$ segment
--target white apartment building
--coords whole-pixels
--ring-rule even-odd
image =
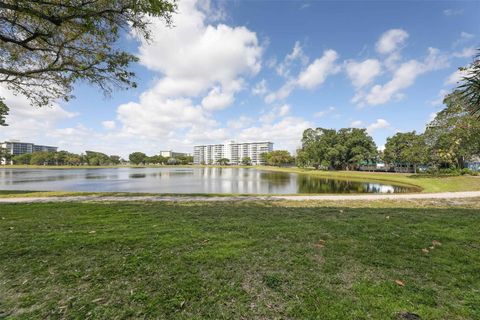
[[[58,148],[57,147],[41,145],[36,145],[36,144],[17,141],[11,140],[13,141],[7,141],[0,143],[0,147],[7,150],[10,155],[13,156],[29,153],[38,152],[56,152]],[[6,164],[6,159],[2,158],[0,161],[2,164]]]
[[[194,146],[194,164],[216,164],[220,159],[224,158],[229,159],[229,163],[233,165],[238,165],[242,163],[242,159],[248,157],[251,159],[253,165],[261,165],[265,164],[261,156],[262,153],[267,153],[273,151],[273,142],[259,142],[237,143],[231,140],[230,142],[223,144],[202,145]]]

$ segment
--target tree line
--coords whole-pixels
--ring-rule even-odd
[[[129,155],[129,162],[136,165],[145,164],[171,165],[187,165],[193,163],[193,156],[186,156],[168,157],[164,157],[160,155],[148,156],[142,152],[134,152]]]
[[[13,155],[9,154],[8,150],[0,147],[0,159],[4,159],[6,163],[11,163],[19,165],[60,165],[79,166],[83,165],[94,166],[102,166],[126,164],[129,162],[117,155],[108,155],[104,153],[93,151],[87,151],[81,154],[72,153],[67,151],[47,152],[36,152],[17,155]],[[189,164],[193,162],[193,157],[185,156],[174,158],[169,158],[158,155],[148,156],[141,152],[135,152],[129,155],[130,163],[137,165],[141,164],[144,165],[150,164],[163,165],[176,165]]]
[[[377,147],[372,138],[365,129],[345,128],[339,130],[320,128],[304,130],[302,141],[302,146],[297,152],[296,165],[303,167],[312,167],[333,170],[351,170],[358,169],[363,164],[374,164],[379,162],[410,167],[416,172],[420,165],[426,166],[433,171],[444,169],[465,169],[467,162],[480,162],[480,122],[476,114],[471,112],[471,107],[465,100],[461,90],[456,90],[445,97],[444,102],[445,106],[427,126],[424,133],[410,132],[397,133],[393,136],[388,138],[383,151],[377,151]]]

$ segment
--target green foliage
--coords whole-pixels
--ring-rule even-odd
[[[100,152],[90,151],[86,151],[85,159],[88,164],[88,165],[95,166],[101,166],[108,165],[112,164],[109,156],[105,154]]]
[[[425,139],[430,151],[430,160],[432,164],[438,167],[450,167],[463,168],[466,161],[473,157],[480,156],[480,122],[469,112],[469,108],[460,91],[456,91],[446,96],[444,101],[446,108],[439,112],[433,121],[429,123],[425,132]]]
[[[344,128],[339,130],[319,128],[313,129],[310,128],[304,131],[302,139],[302,148],[298,150],[297,165],[303,167],[311,167],[327,169],[345,169],[350,170],[356,168],[361,161],[370,161],[376,158],[378,154],[373,139],[367,133],[365,129],[351,128]]]
[[[480,120],[480,47],[474,60],[471,65],[465,68],[460,68],[468,73],[463,77],[461,85],[459,86],[460,92],[468,110],[475,116]]]
[[[217,164],[222,165],[228,165],[230,161],[228,158],[222,158],[218,160],[217,163]]]
[[[30,163],[32,165],[45,165],[54,164],[54,160],[55,160],[53,152],[35,152],[31,154]]]
[[[17,155],[13,156],[13,160],[12,158],[14,164],[19,164],[26,165],[30,164],[30,162],[32,155],[27,153],[28,154]]]
[[[167,162],[167,159],[164,157],[160,155],[156,155],[152,156],[147,156],[145,159],[145,163],[150,164],[163,164]]]
[[[8,149],[4,148],[0,145],[0,164],[4,163],[7,164],[11,161],[12,156],[9,151]]]
[[[141,152],[134,152],[129,155],[129,159],[131,163],[138,165],[138,164],[145,163],[145,161],[147,158],[146,154]]]
[[[243,157],[241,162],[243,163],[241,164],[248,166],[252,164],[252,161],[250,157]]]
[[[292,164],[296,161],[295,160],[288,151],[284,150],[275,150],[270,152],[261,154],[262,159],[264,160],[267,165],[274,166],[284,166]]]
[[[180,164],[180,162],[177,158],[171,157],[169,159],[168,157],[167,164],[168,165],[176,165]]]
[[[68,0],[35,1],[23,0],[3,0],[0,4],[0,83],[15,93],[25,95],[33,105],[42,106],[51,104],[55,99],[61,98],[67,100],[72,97],[71,93],[74,83],[80,80],[99,87],[105,94],[111,93],[113,89],[136,87],[136,83],[132,79],[134,75],[128,68],[129,64],[138,60],[136,56],[122,50],[116,45],[122,33],[133,29],[136,35],[149,41],[151,34],[149,28],[149,16],[160,17],[169,25],[171,21],[171,16],[176,10],[175,0],[102,0],[90,1]]]
[[[121,163],[121,159],[120,156],[116,155],[111,155],[110,157],[109,155],[110,163],[113,165],[117,165]]]
[[[0,126],[8,126],[7,122],[6,124],[6,119],[5,119],[8,114],[9,114],[9,110],[8,106],[4,103],[3,98],[2,100],[0,96]]]
[[[416,173],[418,165],[427,163],[428,159],[428,149],[423,135],[418,135],[414,130],[413,132],[397,133],[392,137],[387,138],[387,141],[383,155],[384,162],[395,164],[410,164],[414,166],[414,170]]]
[[[177,156],[176,158],[179,162],[179,164],[184,165],[192,164],[193,162],[193,156]]]

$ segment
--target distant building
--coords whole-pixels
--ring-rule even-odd
[[[52,146],[38,145],[31,143],[22,142],[16,141],[6,141],[2,143],[1,142],[0,146],[8,151],[11,156],[21,155],[24,154],[36,152],[56,152],[58,148]],[[5,164],[6,160],[5,158],[1,158],[1,164]]]
[[[253,165],[261,165],[265,164],[261,156],[262,153],[267,153],[273,151],[273,142],[259,142],[237,143],[233,141],[225,144],[220,144],[202,145],[194,146],[194,164],[214,164],[223,158],[229,159],[229,164],[237,165],[241,164],[243,159],[247,157],[250,158]]]
[[[190,156],[192,155],[190,153],[176,152],[169,150],[171,151],[160,151],[160,156],[167,158],[174,158]]]

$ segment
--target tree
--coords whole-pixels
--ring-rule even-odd
[[[7,105],[3,102],[3,98],[2,100],[0,96],[0,126],[8,126],[8,124],[6,122],[6,117],[9,113],[9,109]]]
[[[377,150],[372,138],[368,134],[365,129],[351,128],[344,128],[339,130],[319,128],[313,129],[309,128],[304,131],[302,139],[302,148],[297,152],[298,156],[297,165],[305,167],[310,166],[317,168],[350,170],[355,168],[360,162],[374,160],[377,156]]]
[[[222,158],[218,160],[217,159],[217,163],[220,165],[228,165],[230,161],[228,158]]]
[[[86,153],[85,158],[89,166],[95,166],[108,165],[111,163],[110,160],[109,156],[101,152],[89,151],[84,152]]]
[[[112,165],[116,165],[120,164],[120,156],[116,155],[111,155],[109,156],[110,162]]]
[[[131,30],[148,41],[151,37],[149,26],[149,17],[161,17],[169,26],[176,7],[175,0],[58,0],[42,1],[20,0],[1,0],[0,5],[0,84],[17,94],[23,94],[36,106],[50,105],[56,99],[61,98],[66,100],[70,99],[73,85],[78,80],[97,86],[107,95],[115,88],[124,88],[137,87],[132,79],[135,74],[128,70],[129,63],[139,60],[135,56],[119,49],[117,42],[123,30]]]
[[[0,144],[0,164],[7,164],[11,161],[12,157],[12,156],[7,148],[3,148]]]
[[[276,150],[266,153],[262,154],[262,156],[267,165],[274,166],[280,166],[289,165],[295,162],[295,160],[288,151],[284,150]]]
[[[31,155],[30,160],[30,164],[33,165],[45,165],[54,163],[54,161],[55,153],[51,152],[33,152]]]
[[[129,155],[129,159],[132,163],[137,165],[141,163],[144,163],[147,156],[146,157],[145,153],[139,152],[134,152]]]
[[[242,160],[242,164],[248,166],[252,164],[252,161],[250,157],[243,157]]]
[[[181,163],[180,160],[176,159],[178,158],[171,157],[169,159],[168,157],[167,164],[168,165],[177,165]]]
[[[480,47],[471,65],[465,68],[459,68],[467,73],[463,78],[460,87],[459,85],[460,92],[468,110],[475,116],[480,119]]]
[[[179,156],[178,155],[177,160],[179,160],[180,164],[185,165],[187,165],[193,163],[193,156]]]
[[[444,100],[445,108],[437,114],[434,120],[428,124],[425,133],[426,142],[430,150],[430,154],[433,164],[440,167],[452,167],[463,168],[466,160],[480,155],[480,122],[475,116],[470,113],[469,104],[466,102],[462,92],[457,90],[446,96]]]
[[[350,170],[356,168],[360,162],[367,161],[373,161],[378,155],[377,149],[372,137],[367,134],[366,129],[354,128],[343,128],[338,131],[337,147],[340,160],[337,165],[344,169]]]
[[[393,136],[388,138],[385,147],[383,158],[388,163],[406,164],[413,165],[415,174],[417,171],[417,165],[424,164],[428,161],[428,149],[423,135],[419,135],[414,130],[413,132],[397,133]]]
[[[28,153],[26,154],[25,154],[13,156],[13,163],[16,164],[22,164],[26,165],[30,164],[31,156],[32,155]]]

